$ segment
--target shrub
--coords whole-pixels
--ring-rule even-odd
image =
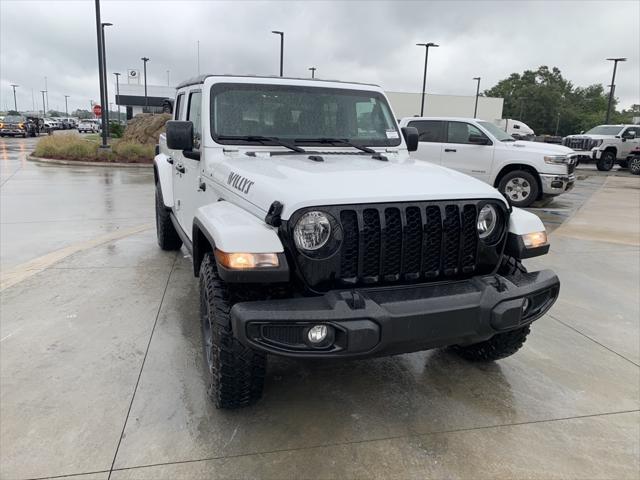
[[[113,151],[119,161],[128,162],[153,161],[152,160],[154,156],[155,145],[147,145],[131,142],[120,141],[113,144]]]
[[[110,122],[109,127],[109,132],[112,138],[119,138],[123,137],[124,129],[123,125],[117,122]]]
[[[101,139],[82,137],[77,134],[60,134],[40,138],[32,155],[38,157],[68,160],[135,163],[149,163],[153,161],[155,147],[134,142],[121,140],[115,140],[111,142],[111,150],[104,150],[99,148]]]

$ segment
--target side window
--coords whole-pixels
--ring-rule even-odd
[[[189,102],[187,112],[187,120],[193,122],[194,146],[194,150],[199,152],[201,145],[202,134],[201,111],[201,97],[202,95],[200,91],[195,91],[190,93],[189,98]]]
[[[635,137],[636,139],[640,138],[640,127],[631,127],[627,128],[626,132],[635,132]]]
[[[469,137],[471,135],[486,137],[486,135],[473,125],[463,122],[448,122],[447,143],[470,144]]]
[[[420,121],[412,121],[408,123],[408,126],[415,127],[418,131],[420,142],[436,143],[440,143],[444,142],[444,129],[445,121],[432,121],[422,120]]]
[[[179,94],[176,100],[176,104],[174,110],[174,120],[180,120],[182,111],[182,109],[184,94]]]

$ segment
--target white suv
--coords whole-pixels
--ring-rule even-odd
[[[601,125],[593,128],[583,134],[566,136],[563,140],[563,145],[573,149],[577,152],[579,161],[595,160],[599,171],[610,171],[617,161],[623,169],[628,167],[628,157],[633,149],[640,145],[640,125]]]
[[[571,189],[575,181],[574,169],[576,160],[572,149],[563,146],[526,141],[516,140],[491,122],[469,118],[427,117],[407,117],[400,120],[400,127],[416,127],[419,133],[419,146],[417,151],[412,153],[412,157],[441,165],[475,177],[499,189],[514,206],[525,207],[544,197],[559,195]]]

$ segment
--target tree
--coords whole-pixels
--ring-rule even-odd
[[[14,110],[8,110],[6,115],[9,116],[17,116],[21,115],[18,111]]]
[[[557,66],[550,69],[546,66],[541,66],[536,70],[527,70],[521,74],[513,73],[507,78],[500,81],[494,86],[484,92],[486,96],[504,98],[503,117],[524,121],[539,134],[557,134],[562,136],[586,130],[601,123],[605,119],[608,97],[602,85],[593,85],[586,87],[574,87],[572,83],[564,78]]]
[[[76,117],[79,119],[89,119],[94,117],[93,113],[88,110],[84,109],[78,109],[73,112],[72,111],[72,116]]]

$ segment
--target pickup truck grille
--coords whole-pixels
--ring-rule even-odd
[[[587,137],[582,137],[578,138],[564,138],[563,145],[574,150],[584,151],[592,149],[596,145],[597,141]]]
[[[413,283],[464,278],[479,273],[489,273],[495,266],[501,254],[501,242],[489,248],[478,238],[476,222],[479,210],[487,201],[470,200],[459,202],[426,202],[406,204],[382,204],[321,207],[317,209],[330,213],[338,222],[342,232],[342,242],[336,253],[325,259],[314,259],[295,251],[294,256],[299,272],[308,285],[314,289],[323,290],[356,286]],[[299,215],[311,209],[306,209],[293,215],[289,228],[293,228]],[[491,202],[502,211],[503,223],[507,218],[506,208],[496,202]]]

